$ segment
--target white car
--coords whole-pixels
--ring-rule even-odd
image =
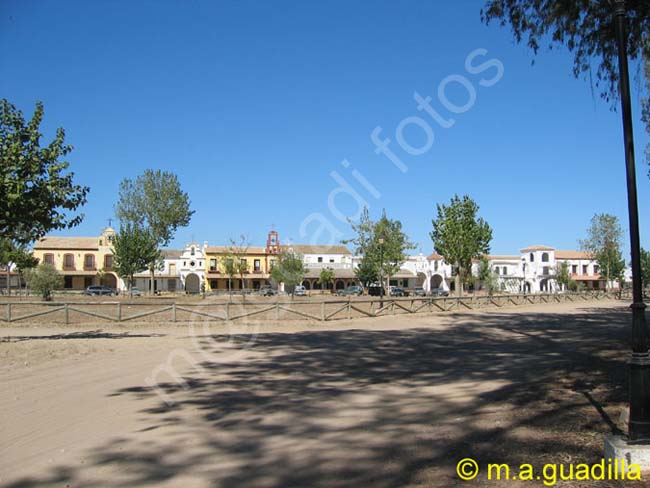
[[[297,296],[306,296],[307,294],[306,288],[305,287],[301,285],[297,285],[294,290],[294,295]]]

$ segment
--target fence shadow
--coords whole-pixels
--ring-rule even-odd
[[[627,397],[626,356],[630,312],[624,307],[568,314],[526,313],[455,314],[453,326],[374,331],[368,330],[316,331],[296,333],[260,333],[246,355],[220,361],[221,343],[247,344],[248,336],[204,337],[203,348],[215,356],[185,376],[187,388],[173,381],[157,385],[175,401],[172,405],[156,399],[156,390],[145,386],[113,392],[148,404],[140,410],[146,420],[141,433],[96,447],[87,466],[57,466],[47,479],[23,479],[10,487],[91,486],[84,471],[110,466],[122,473],[119,479],[102,479],[103,487],[145,486],[199,479],[212,486],[242,487],[453,486],[463,484],[454,475],[455,463],[467,456],[482,462],[531,463],[537,467],[546,462],[595,462],[601,458],[602,433],[616,430],[615,414]]]

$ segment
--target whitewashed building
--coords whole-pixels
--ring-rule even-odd
[[[167,249],[162,251],[163,258],[160,267],[156,270],[154,288],[157,292],[184,293],[200,293],[205,282],[205,261],[204,248],[207,244],[202,247],[196,243],[189,243],[184,249],[180,250]],[[136,275],[136,286],[144,291],[150,290],[150,276],[147,271]]]

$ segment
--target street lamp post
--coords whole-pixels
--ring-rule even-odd
[[[625,152],[628,204],[633,286],[631,356],[629,364],[630,386],[630,405],[628,433],[630,442],[641,443],[650,441],[650,358],[648,334],[645,317],[645,306],[643,299],[640,258],[640,247],[634,149],[627,54],[627,38],[626,27],[627,17],[625,0],[613,0],[614,24],[618,49],[619,71],[619,86],[621,102]]]
[[[383,254],[385,238],[383,232],[379,237],[378,241],[380,246],[380,308],[383,308],[384,303],[383,298],[384,298],[383,273]]]

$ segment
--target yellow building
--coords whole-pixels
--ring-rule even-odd
[[[277,232],[271,231],[268,236],[266,247],[251,247],[240,248],[228,246],[219,246],[207,247],[204,252],[206,265],[206,273],[207,291],[225,291],[229,289],[229,280],[233,289],[243,289],[258,290],[261,286],[269,283],[271,269],[280,252],[280,247]],[[232,251],[245,263],[245,271],[242,278],[239,274],[231,277],[225,273],[224,262]]]
[[[96,285],[102,285],[117,289],[121,281],[113,270],[112,242],[115,235],[115,230],[108,226],[99,237],[63,237],[45,236],[36,243],[33,250],[33,255],[42,263],[52,264],[64,277],[64,289],[73,290],[82,290],[89,286]]]

